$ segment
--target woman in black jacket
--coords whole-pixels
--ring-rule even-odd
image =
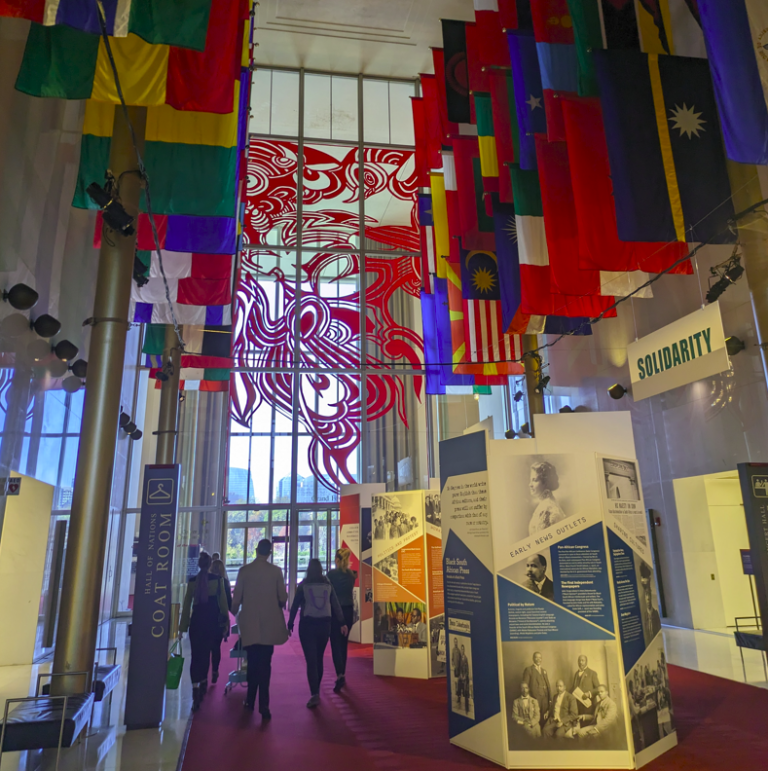
[[[332,585],[323,573],[322,565],[318,559],[311,559],[306,572],[306,578],[298,586],[291,609],[288,625],[289,635],[293,632],[295,618],[300,609],[299,636],[307,666],[307,675],[311,695],[306,707],[313,708],[319,705],[320,701],[319,689],[323,674],[323,656],[331,633],[331,617],[335,616],[341,625],[341,631],[344,636],[349,632],[344,622],[344,616]]]
[[[336,682],[333,691],[337,693],[345,686],[345,678],[348,642],[348,633],[354,622],[354,588],[358,573],[349,567],[351,555],[351,550],[345,547],[336,550],[335,561],[336,567],[328,572],[327,577],[334,589],[344,617],[343,624],[334,617],[331,618],[331,627],[330,640],[333,660],[336,672]],[[347,634],[341,634],[342,626],[347,626]]]

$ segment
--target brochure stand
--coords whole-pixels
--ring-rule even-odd
[[[349,566],[358,573],[354,588],[355,620],[349,634],[349,640],[353,642],[371,644],[373,640],[373,600],[371,554],[371,495],[385,492],[386,487],[384,483],[368,484],[342,485],[340,493],[340,546],[349,548],[352,553]]]
[[[448,655],[449,726],[451,742],[508,768],[638,768],[677,744],[646,521],[629,417],[626,413],[535,416],[536,440],[491,441],[483,431],[440,442],[445,591]]]
[[[446,639],[444,618],[440,496],[437,491],[411,491],[376,495],[372,498],[374,618],[373,622],[374,674],[427,679],[446,675]]]

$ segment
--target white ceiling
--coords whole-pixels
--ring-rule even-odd
[[[298,68],[344,73],[359,73],[397,78],[414,78],[421,72],[432,72],[431,46],[441,46],[441,18],[473,20],[473,0],[261,0],[256,12],[255,40],[259,45],[254,54],[257,65]]]

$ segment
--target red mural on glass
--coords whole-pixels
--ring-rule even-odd
[[[239,367],[291,367],[296,354],[301,367],[360,368],[361,299],[359,291],[336,297],[321,293],[322,285],[360,275],[358,255],[329,253],[323,250],[357,248],[360,232],[357,148],[304,146],[302,242],[318,251],[303,254],[301,301],[296,296],[294,257],[289,275],[279,268],[266,269],[258,263],[264,256],[274,264],[278,252],[267,244],[297,245],[297,143],[254,140],[250,142],[244,240],[253,246],[265,245],[257,251],[244,251],[237,297],[234,355]],[[367,366],[382,373],[368,371],[366,399],[366,419],[373,422],[394,409],[406,427],[405,382],[391,367],[391,363],[420,367],[424,358],[421,334],[396,322],[389,305],[398,290],[419,297],[419,235],[415,219],[416,179],[412,151],[366,149],[364,157],[364,191],[368,212],[383,213],[382,220],[366,214],[365,236],[381,250],[415,251],[413,256],[366,257],[365,293],[367,349]],[[362,410],[359,373],[302,374],[297,414],[303,430],[311,434],[307,461],[318,482],[335,491],[338,485],[355,482],[354,455],[360,441]],[[293,373],[239,372],[232,393],[233,419],[246,426],[261,404],[270,404],[287,417],[293,416]],[[298,306],[301,347],[292,346]],[[416,397],[421,395],[422,377],[411,378]]]

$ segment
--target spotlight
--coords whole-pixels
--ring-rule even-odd
[[[131,434],[138,429],[135,423],[131,420],[131,421],[126,424],[127,425],[122,426],[122,428],[126,433],[130,435]]]
[[[514,402],[518,402],[522,399],[524,395],[523,392],[518,390],[514,395],[513,398]]]
[[[730,258],[725,262],[711,268],[710,269],[711,278],[716,277],[719,279],[715,283],[710,285],[706,295],[707,302],[711,303],[717,300],[726,290],[732,284],[739,280],[744,273],[744,269],[740,262],[740,256],[734,251]]]
[[[129,422],[130,424],[131,419],[129,415],[122,410],[119,416],[119,424],[120,428],[124,428]]]
[[[14,309],[23,311],[31,309],[37,302],[39,298],[38,294],[34,289],[23,283],[15,284],[10,290],[2,292],[2,299],[10,304]]]
[[[56,335],[61,329],[61,322],[48,314],[43,314],[33,321],[32,320],[31,326],[38,335],[43,338],[50,338]]]
[[[179,402],[180,404],[185,402],[186,398],[185,394],[182,392],[180,392],[179,395]]]
[[[725,339],[727,354],[731,357],[735,356],[746,348],[746,344],[739,338],[735,336],[730,336]]]
[[[173,365],[169,358],[165,363],[161,369],[157,372],[155,376],[158,381],[164,382],[168,381],[170,377],[174,374]]]
[[[521,426],[519,434],[526,434],[530,436],[531,432],[529,424],[526,422]]]
[[[128,435],[130,439],[135,441],[141,438],[143,435],[142,431],[138,429],[135,430]]]
[[[545,376],[540,378],[534,389],[534,393],[538,394],[542,394],[547,387],[550,381],[550,376]]]
[[[515,439],[517,435],[515,431],[511,429],[505,431],[505,438],[508,439]]]
[[[147,284],[149,281],[148,271],[146,265],[138,258],[138,252],[136,252],[134,258],[133,279],[139,288]]]
[[[85,379],[87,372],[87,362],[81,359],[79,359],[71,365],[71,370],[73,374],[77,377],[81,379]]]
[[[57,358],[64,362],[72,360],[78,353],[79,349],[74,344],[67,340],[62,340],[54,346],[53,350]]]
[[[83,383],[78,377],[71,376],[62,380],[62,387],[66,392],[70,393],[74,393],[80,389]]]
[[[575,411],[569,406],[567,405],[565,406],[564,406],[559,409],[559,413],[571,413]]]
[[[131,216],[124,208],[122,204],[101,186],[94,182],[87,187],[86,191],[91,198],[98,204],[102,211],[104,221],[110,228],[127,236],[133,235],[135,231],[133,226],[134,220]]]
[[[614,399],[617,400],[622,399],[624,395],[628,393],[628,389],[617,383],[613,385],[607,389],[608,394]]]

